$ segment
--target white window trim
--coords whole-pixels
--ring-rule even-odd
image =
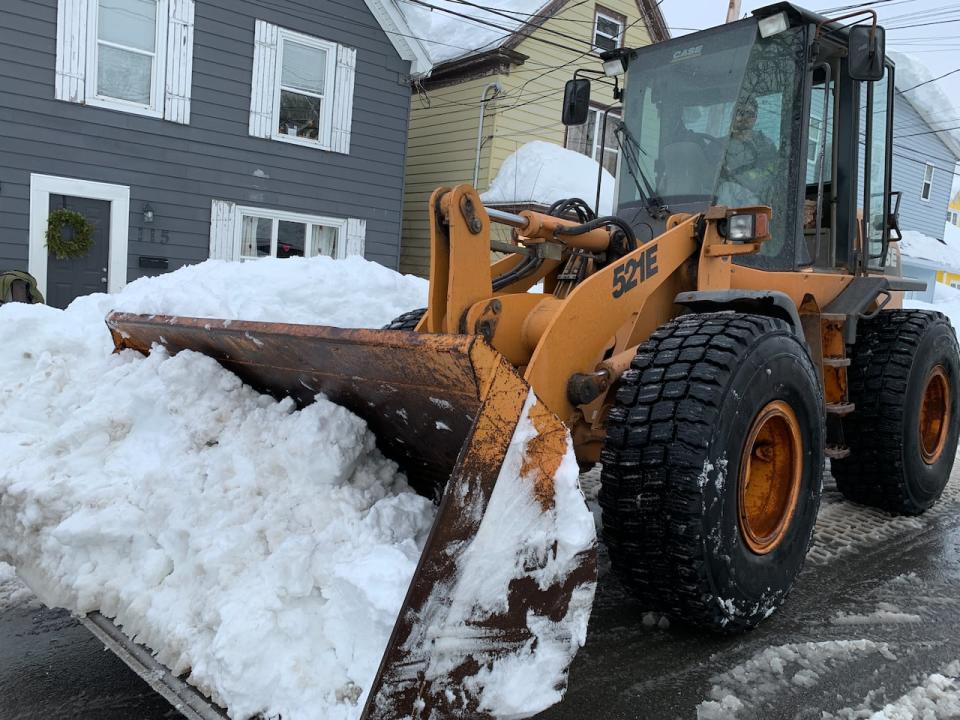
[[[608,50],[595,44],[597,35],[610,38],[616,40],[616,48],[623,48],[626,24],[623,18],[618,16],[612,15],[611,12],[596,6],[593,27],[593,34],[591,41],[594,53],[599,54]],[[601,17],[606,20],[614,22],[619,26],[619,30],[616,36],[611,36],[599,30],[599,21]]]
[[[239,260],[250,261],[264,258],[241,255],[242,239],[242,219],[245,215],[271,219],[273,223],[271,235],[271,257],[276,257],[278,229],[280,220],[301,223],[309,226],[314,225],[336,228],[337,232],[335,259],[341,259],[346,257],[348,219],[303,214],[249,206],[237,206],[234,215],[234,251],[233,256]],[[309,254],[310,248],[311,234],[308,226],[305,238],[304,257],[313,257]]]
[[[308,147],[331,150],[334,98],[337,91],[336,82],[336,71],[338,59],[338,44],[318,38],[301,34],[281,27],[278,32],[277,57],[273,87],[273,117],[271,133],[272,139]],[[280,97],[284,46],[289,41],[326,51],[326,58],[324,86],[322,127],[317,140],[283,134],[279,132]],[[310,93],[297,90],[301,94],[314,96]]]
[[[110,201],[110,229],[107,272],[108,292],[118,292],[125,287],[127,280],[129,218],[129,204],[130,190],[128,186],[110,184],[79,179],[53,176],[32,173],[30,177],[30,204],[28,270],[37,280],[38,289],[45,295],[47,291],[48,250],[45,237],[49,212],[49,196],[53,194]]]
[[[592,105],[589,107],[588,119],[584,125],[589,125],[591,122],[590,117],[593,113],[593,138],[592,147],[589,148],[590,154],[582,153],[582,154],[603,165],[603,158],[601,154],[601,142],[602,138],[600,136],[603,124],[603,115],[608,109],[600,106]],[[608,129],[611,123],[622,118],[622,111],[610,111],[608,118]],[[613,151],[617,158],[617,163],[619,167],[620,149],[616,144],[605,146],[604,151]],[[565,145],[566,149],[575,149],[570,147]],[[566,139],[569,140],[569,132]]]
[[[920,197],[921,201],[926,202],[930,202],[932,195],[932,187],[936,167],[930,163],[925,163],[924,174],[923,174]],[[927,181],[927,172],[929,169],[930,177]],[[926,191],[927,197],[923,197]]]
[[[90,0],[88,7],[88,18],[86,82],[86,104],[93,106],[107,108],[161,119],[164,115],[167,57],[167,35],[169,24],[169,13],[168,0],[158,0],[157,7],[155,49],[152,68],[151,103],[146,105],[97,94],[98,30],[98,0]],[[109,44],[126,50],[140,53],[140,50]]]

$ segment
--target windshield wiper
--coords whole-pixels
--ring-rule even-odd
[[[633,180],[643,206],[652,217],[662,219],[667,216],[669,209],[662,199],[658,196],[651,182],[644,172],[637,153],[647,154],[643,148],[626,127],[625,123],[621,122],[614,132],[619,147],[626,161],[627,170]]]

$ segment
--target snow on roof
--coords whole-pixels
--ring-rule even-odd
[[[904,231],[900,247],[901,252],[904,256],[933,263],[943,269],[960,272],[960,228],[946,223],[943,241],[915,231]]]
[[[437,64],[497,47],[510,37],[545,6],[545,0],[482,0],[487,9],[482,9],[449,0],[424,0],[440,9],[433,9],[409,0],[400,0],[399,4],[414,34],[423,39],[433,63]],[[497,12],[509,15],[514,19],[507,18]],[[437,38],[433,42],[427,38]]]
[[[598,163],[585,155],[544,141],[532,141],[522,146],[505,160],[489,188],[480,198],[486,203],[507,203],[511,204],[532,203],[550,205],[558,200],[576,197],[585,200],[591,207],[595,204],[598,169]],[[604,169],[599,215],[612,214],[614,177]]]
[[[411,62],[411,74],[416,77],[425,76],[431,69],[431,61],[424,43],[417,39],[406,18],[394,4],[391,0],[365,0],[367,7],[379,23],[401,58]]]
[[[944,118],[956,117],[960,112],[936,82],[929,82],[934,78],[922,62],[911,55],[888,50],[888,55],[896,62],[895,87],[919,114],[931,129],[950,127],[955,123],[944,123]],[[960,131],[951,130],[935,133],[960,162]]]

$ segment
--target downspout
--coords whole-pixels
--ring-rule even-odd
[[[483,141],[483,133],[485,114],[485,105],[489,101],[487,97],[488,91],[492,88],[494,93],[490,100],[495,99],[503,89],[497,81],[486,85],[481,95],[479,123],[476,152],[475,165],[473,179],[473,185],[476,189],[479,179],[479,175],[481,152]]]

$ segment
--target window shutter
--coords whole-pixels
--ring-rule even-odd
[[[194,20],[195,0],[169,0],[169,23],[167,37],[167,55],[166,60],[164,118],[170,121],[189,125],[192,75]]]
[[[344,252],[344,256],[358,255],[363,257],[364,255],[366,224],[366,219],[349,218],[347,222],[346,239]]]
[[[256,137],[267,138],[271,137],[273,120],[279,31],[279,27],[257,19],[256,23],[249,126],[249,134]]]
[[[85,83],[88,37],[89,0],[58,0],[55,93],[56,99],[70,102],[83,103],[85,99]]]
[[[336,76],[332,118],[331,151],[349,154],[350,146],[356,62],[356,49],[338,45]]]
[[[236,203],[214,199],[212,200],[210,234],[210,246],[209,255],[210,259],[236,260],[238,256],[238,248],[236,242],[235,224],[236,220]]]

